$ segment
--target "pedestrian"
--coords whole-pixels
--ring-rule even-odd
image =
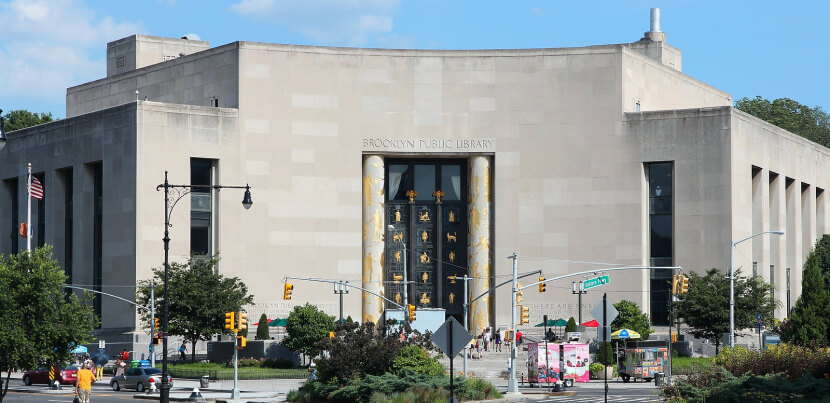
[[[129,351],[126,349],[125,349],[121,352],[121,357],[119,358],[123,361],[129,361]]]
[[[185,360],[186,358],[186,354],[187,350],[185,342],[183,341],[181,345],[178,350],[178,351],[180,355],[180,360]]]
[[[476,341],[475,339],[471,339],[470,351],[470,355],[472,359],[475,359],[476,357],[475,351]]]
[[[495,334],[495,349],[497,352],[501,352],[501,337],[500,332],[497,331]]]
[[[480,359],[482,358],[482,344],[483,344],[481,336],[479,336],[476,340],[475,346],[477,355],[477,358]]]
[[[517,347],[521,345],[522,339],[522,335],[521,331],[517,331],[516,334],[516,343]]]
[[[117,363],[117,367],[116,371],[115,376],[119,376],[124,374],[126,366],[126,361],[124,360],[119,359]]]
[[[77,371],[75,387],[75,396],[79,398],[80,403],[90,403],[91,384],[96,381],[95,375],[89,368],[91,361],[86,361],[83,365],[81,369]]]
[[[491,348],[490,330],[489,328],[485,330],[484,337],[484,348],[486,352],[489,352],[489,348]]]
[[[547,331],[546,336],[546,340],[550,342],[554,341],[554,335],[552,329],[549,328]]]

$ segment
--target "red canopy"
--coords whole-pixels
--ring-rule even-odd
[[[273,321],[273,319],[269,319],[267,320],[269,324]],[[252,324],[255,326],[259,326],[259,325],[258,321],[257,323]]]
[[[592,320],[581,324],[582,326],[589,327],[599,327],[600,325],[596,320]]]

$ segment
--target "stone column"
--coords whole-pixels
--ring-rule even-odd
[[[384,191],[384,160],[382,156],[374,155],[365,155],[363,163],[362,191],[363,189],[362,204],[363,223],[362,234],[363,245],[362,284],[363,288],[384,296],[383,278],[384,270],[384,236],[385,232]],[[383,299],[368,293],[362,293],[362,300],[363,322],[378,322],[384,309]]]
[[[491,267],[490,217],[491,207],[491,183],[490,158],[486,156],[474,156],[469,159],[469,198],[468,205],[469,239],[468,247],[470,275],[474,278],[471,285],[470,292],[471,299],[487,291],[490,287]],[[469,329],[475,336],[490,325],[490,296],[488,295],[471,304],[469,312]]]

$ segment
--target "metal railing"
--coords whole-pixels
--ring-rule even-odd
[[[239,379],[253,380],[272,379],[300,379],[307,378],[309,374],[306,368],[280,369],[252,368],[240,368],[239,373]],[[188,379],[198,379],[206,375],[212,380],[233,380],[233,368],[221,369],[192,369],[178,368],[171,366],[168,370],[173,378]]]

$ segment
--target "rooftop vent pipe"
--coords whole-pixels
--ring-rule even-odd
[[[660,19],[660,8],[650,8],[650,32],[661,32]]]

